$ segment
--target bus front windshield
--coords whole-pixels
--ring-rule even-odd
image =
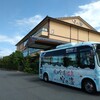
[[[98,62],[98,63],[100,67],[100,44],[97,44],[96,46],[96,50]]]

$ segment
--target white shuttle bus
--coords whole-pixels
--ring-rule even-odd
[[[54,82],[63,84],[75,87],[84,89],[85,91],[89,93],[93,93],[97,91],[100,92],[100,43],[92,42],[84,42],[82,43],[77,43],[79,44],[71,43],[70,43],[62,45],[57,46],[56,49],[48,50],[43,52],[42,51],[40,55],[39,72],[39,77],[45,81],[52,81]]]

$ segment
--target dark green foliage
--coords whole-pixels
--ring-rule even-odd
[[[24,71],[30,73],[38,74],[39,66],[39,56],[35,55],[37,56],[33,57],[27,56],[25,59],[24,68],[25,66]]]
[[[17,70],[21,67],[19,66],[23,66],[21,65],[23,62],[23,54],[21,52],[17,51],[8,56],[4,57],[1,59],[0,60],[0,68],[2,68],[12,70]]]
[[[29,73],[33,73],[37,74],[38,73],[39,63],[39,54],[36,54],[35,57],[29,57],[31,56],[23,57],[23,54],[19,51],[15,51],[15,52],[8,56],[4,57],[0,59],[0,68],[6,69],[9,70],[17,70],[24,71]]]
[[[30,56],[26,56],[28,57],[24,58],[24,71],[30,73],[32,72],[32,68],[29,66],[31,65],[30,60],[31,62],[31,57]]]
[[[38,73],[39,69],[39,59],[38,58],[33,62],[32,62],[30,66],[33,70],[34,75],[35,74],[38,74],[39,72]]]

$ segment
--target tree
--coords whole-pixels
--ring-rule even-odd
[[[21,70],[23,66],[23,59],[24,59],[23,55],[20,51],[16,51],[11,54],[11,55],[3,57],[4,58],[0,59],[0,64],[1,66],[0,67],[3,68],[13,70]]]
[[[23,56],[22,52],[18,51],[16,51],[11,54],[11,55],[3,57],[4,58],[0,59],[0,68],[2,68],[12,70],[17,70],[24,71],[30,73],[38,73],[39,65],[39,54],[36,53],[34,57],[28,56],[27,57],[23,57]]]
[[[19,70],[23,70],[24,68],[24,58],[22,52],[18,51],[16,51],[10,55],[10,59],[13,59],[13,64],[16,68],[15,69]]]

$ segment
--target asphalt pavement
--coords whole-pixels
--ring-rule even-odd
[[[38,75],[34,75],[21,72],[17,71],[8,71],[0,70],[0,100],[100,100],[100,93],[94,94],[96,95],[91,95],[86,93],[79,89],[74,88],[62,85],[54,83],[51,82],[47,83],[43,81],[38,78]]]

